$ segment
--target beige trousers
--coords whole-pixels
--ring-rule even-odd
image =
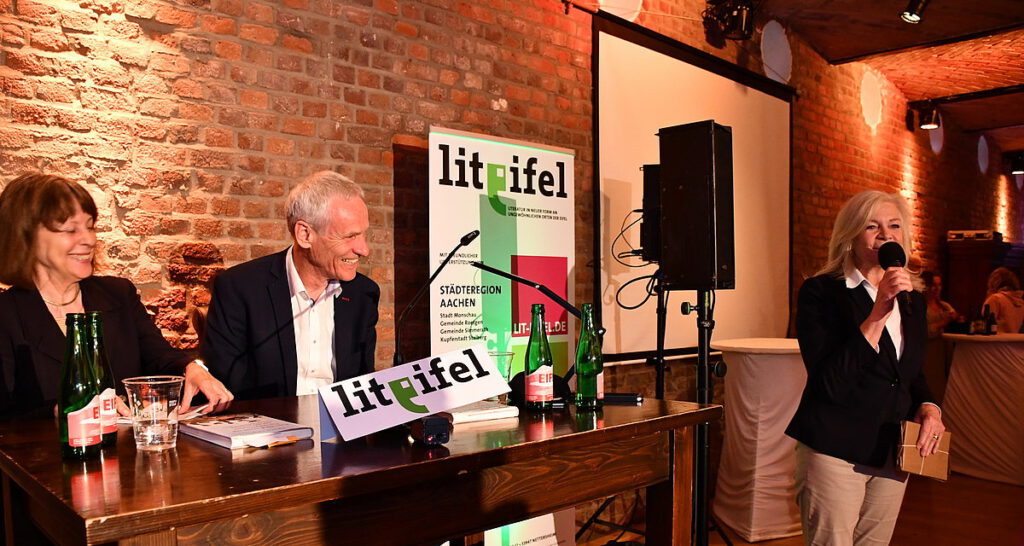
[[[881,468],[851,463],[816,451],[798,441],[796,479],[797,499],[800,509],[805,544],[817,546],[888,545],[891,538],[902,502],[908,475],[897,468],[891,459]]]

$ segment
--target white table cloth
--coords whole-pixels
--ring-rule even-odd
[[[952,363],[942,408],[944,425],[953,433],[950,457],[951,470],[972,476],[1015,485],[1024,485],[1024,334],[1002,334],[990,336],[974,336],[955,334],[944,334],[945,338],[953,343]]]
[[[806,381],[806,374],[796,339],[766,338],[751,338],[712,342],[711,347],[722,352],[728,369],[725,379],[725,431],[721,458],[712,510],[718,521],[728,526],[749,542],[799,535],[801,531],[800,517],[795,498],[795,440],[785,435],[785,430],[796,410]]]

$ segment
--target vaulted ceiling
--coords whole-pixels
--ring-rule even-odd
[[[827,60],[835,65],[859,60],[877,69],[902,91],[910,102],[933,101],[944,117],[952,119],[965,131],[983,133],[1004,151],[1024,150],[1024,0],[930,0],[923,11],[921,23],[914,25],[903,22],[899,15],[907,5],[907,0],[763,0],[758,9],[784,22],[809,43]]]

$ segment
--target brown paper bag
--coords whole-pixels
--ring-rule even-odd
[[[916,444],[921,428],[919,424],[911,421],[901,421],[901,440],[897,459],[897,463],[902,471],[934,478],[940,481],[946,481],[948,477],[951,433],[947,430],[940,436],[938,452],[926,457],[921,456]]]

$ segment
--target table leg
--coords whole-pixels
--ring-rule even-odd
[[[5,474],[3,480],[4,541],[9,546],[42,545],[48,545],[52,544],[33,523],[27,508],[29,500],[24,491]]]
[[[693,472],[694,434],[693,426],[670,431],[669,452],[669,480],[647,487],[647,544],[658,546],[686,546],[691,544]]]
[[[12,529],[13,518],[11,512],[11,506],[10,489],[11,485],[10,480],[5,474],[2,479],[3,526],[4,544],[10,545],[14,544]]]

